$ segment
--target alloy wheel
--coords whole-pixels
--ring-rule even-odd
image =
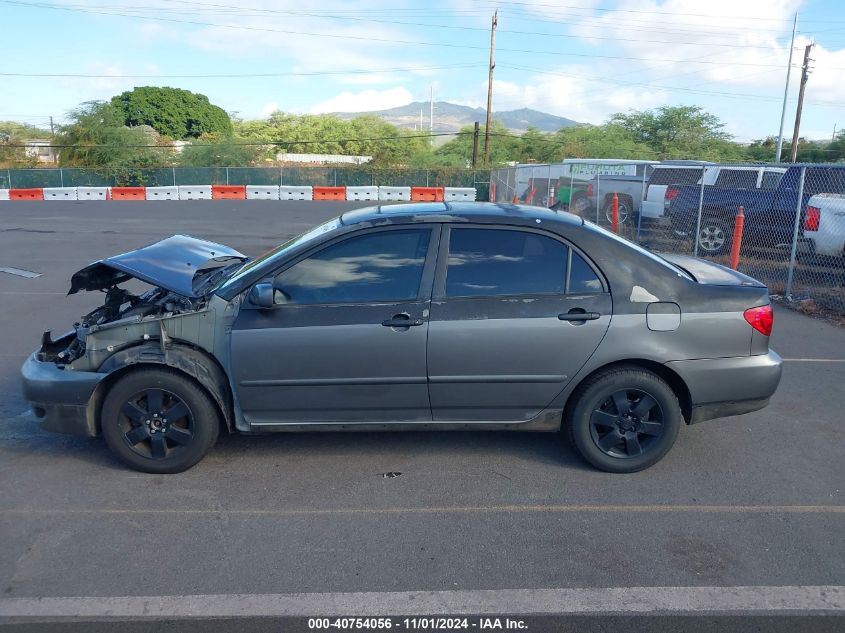
[[[637,389],[623,389],[614,392],[593,411],[590,418],[590,434],[597,447],[607,455],[618,458],[630,458],[637,457],[648,451],[650,447],[656,444],[664,432],[664,421],[663,412],[657,400],[645,391]]]
[[[182,450],[190,444],[194,437],[194,417],[186,403],[175,394],[164,389],[150,388],[134,394],[122,406],[120,412],[120,422],[123,439],[133,452],[148,459],[163,460]]]
[[[727,237],[722,227],[713,224],[701,227],[698,239],[700,247],[706,251],[712,253],[718,252],[724,247]]]

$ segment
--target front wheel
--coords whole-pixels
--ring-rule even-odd
[[[207,393],[187,377],[168,369],[146,368],[132,371],[117,381],[106,394],[101,413],[102,432],[107,445],[121,461],[135,470],[160,474],[181,472],[196,464],[214,444],[218,435],[220,420],[218,409]]]
[[[681,425],[682,415],[676,395],[664,380],[650,371],[635,367],[617,367],[597,374],[580,386],[572,396],[572,404],[567,409],[565,424],[571,442],[584,459],[601,470],[616,473],[632,473],[648,468],[659,461],[673,446]]]

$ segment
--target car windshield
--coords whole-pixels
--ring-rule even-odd
[[[282,256],[291,250],[307,243],[317,238],[325,233],[336,229],[341,226],[341,222],[340,217],[336,217],[314,228],[307,232],[295,237],[251,260],[245,264],[231,277],[226,281],[234,281],[241,277],[256,267],[266,262]]]

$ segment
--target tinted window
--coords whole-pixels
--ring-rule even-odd
[[[367,302],[414,299],[418,296],[422,273],[430,237],[430,229],[386,231],[351,238],[322,250],[276,276],[274,284],[276,303],[312,304],[316,303]]]
[[[693,185],[699,182],[702,172],[702,168],[656,168],[649,179],[648,185]]]
[[[570,273],[570,281],[569,292],[574,294],[589,293],[599,293],[603,291],[602,283],[593,270],[579,254],[573,250]]]
[[[807,168],[805,179],[804,194],[811,195],[818,193],[845,193],[845,170],[838,168],[811,168]]]
[[[525,294],[561,293],[565,291],[567,247],[554,239],[533,233],[520,231],[480,229],[453,229],[450,236],[449,257],[446,284],[446,296],[479,296]]]
[[[737,189],[755,189],[757,184],[758,172],[755,170],[748,170],[726,169],[722,168],[716,180],[715,185],[717,187]]]

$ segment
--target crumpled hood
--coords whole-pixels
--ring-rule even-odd
[[[224,245],[184,235],[175,235],[148,246],[94,262],[72,275],[70,295],[82,290],[100,290],[135,278],[190,298],[198,298],[194,288],[195,275],[212,261],[222,263],[232,260],[246,261],[247,257],[239,252]]]

